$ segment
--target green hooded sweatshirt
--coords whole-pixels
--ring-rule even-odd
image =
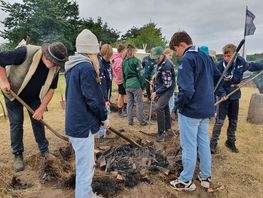
[[[134,57],[130,57],[125,59],[122,64],[123,80],[123,84],[124,88],[139,88],[143,89],[145,86],[145,80],[143,68],[141,62],[138,58]]]

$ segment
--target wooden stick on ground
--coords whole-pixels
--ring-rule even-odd
[[[134,146],[139,147],[137,148],[141,148],[143,147],[134,141],[125,136],[113,128],[111,127],[110,126],[109,130],[114,133],[121,137],[122,138],[127,141]]]
[[[61,139],[66,141],[69,142],[69,141],[68,137],[65,136],[59,133],[48,124],[42,119],[38,121],[40,121],[43,124],[53,133],[58,137]],[[34,114],[34,110],[29,106],[15,93],[11,90],[10,91],[11,95],[23,105],[32,115]]]

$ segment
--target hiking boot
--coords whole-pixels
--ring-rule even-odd
[[[231,151],[235,153],[239,153],[239,151],[235,144],[236,143],[229,142],[228,139],[225,143],[225,146],[231,150]]]
[[[157,137],[156,136],[156,141],[159,142],[164,142],[166,138],[167,134],[166,136],[166,132],[162,132],[164,133],[159,133]]]
[[[170,182],[170,187],[176,190],[180,191],[184,190],[185,191],[194,191],[196,189],[196,185],[191,181],[184,182],[179,180],[180,179],[177,179]]]
[[[14,170],[17,172],[23,171],[24,169],[25,164],[24,166],[23,155],[21,154],[15,154],[14,157],[14,163],[13,167],[14,165]]]
[[[142,126],[146,126],[147,124],[146,120],[145,122],[144,120],[143,122],[139,124]]]
[[[198,179],[200,182],[201,186],[207,189],[210,187],[211,180],[211,176],[206,178],[202,178],[199,173],[197,180]]]

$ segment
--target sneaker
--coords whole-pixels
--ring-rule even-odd
[[[160,135],[160,132],[156,138],[156,141],[159,142],[164,142],[166,138],[166,132],[161,133]]]
[[[139,124],[142,126],[146,126],[147,124],[146,120],[145,122],[144,120],[143,122]]]
[[[90,198],[104,198],[101,196],[97,195],[97,193],[93,193],[92,197]]]
[[[13,167],[14,165],[14,170],[17,172],[23,171],[24,169],[25,164],[24,166],[23,155],[21,154],[15,154],[14,157],[14,163]]]
[[[129,122],[128,125],[133,126],[133,122]]]
[[[231,151],[235,153],[239,153],[239,151],[235,144],[236,143],[232,143],[227,140],[225,143],[225,146],[231,150]]]
[[[202,178],[199,173],[198,178],[199,182],[200,181],[201,186],[207,189],[210,187],[211,180],[211,176],[206,178]]]
[[[191,181],[185,182],[181,181],[178,179],[174,180],[170,182],[170,187],[176,190],[180,191],[184,190],[185,191],[194,191],[196,189],[196,185]]]

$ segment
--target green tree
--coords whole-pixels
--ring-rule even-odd
[[[161,28],[157,28],[157,25],[154,23],[150,22],[150,23],[144,25],[143,27],[139,28],[134,27],[127,31],[127,33],[122,36],[122,40],[125,41],[126,44],[130,44],[134,45],[138,48],[143,48],[143,45],[147,45],[146,50],[148,53],[153,47],[160,46],[165,47],[166,43],[165,39],[166,38],[162,37]]]
[[[30,40],[32,44],[40,45],[46,42],[61,41],[68,47],[69,51],[74,51],[74,42],[79,29],[79,16],[78,5],[76,1],[64,0],[23,0],[23,3],[13,3],[13,4],[0,0],[0,6],[2,10],[8,13],[8,17],[6,17],[2,23],[3,23],[6,29],[0,32],[0,35],[4,38],[9,40],[10,47],[16,46],[26,35],[30,37]]]
[[[86,28],[92,31],[97,37],[100,43],[101,42],[102,44],[109,43],[107,44],[112,44],[116,42],[120,36],[120,32],[111,28],[107,26],[109,25],[105,22],[104,24],[100,16],[99,18],[98,16],[97,21],[95,21],[91,18],[85,20],[85,19],[82,20],[80,24],[81,28],[82,29]]]
[[[262,62],[263,58],[263,53],[256,53],[252,55],[247,55],[247,60],[250,61]]]

